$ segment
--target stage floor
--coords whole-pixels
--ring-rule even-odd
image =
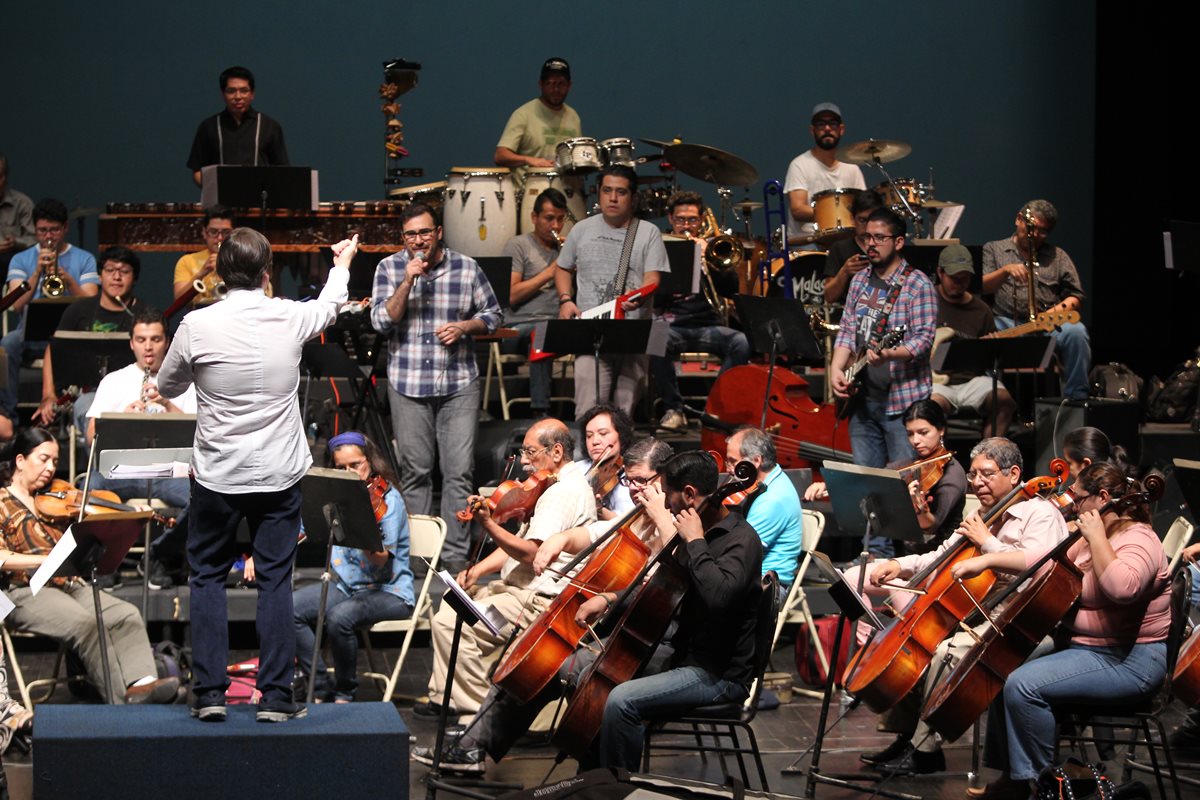
[[[796,694],[793,701],[759,714],[753,725],[762,750],[772,793],[803,796],[806,782],[803,775],[782,775],[779,771],[792,764],[800,753],[813,744],[821,701]],[[875,731],[875,718],[866,707],[853,711],[826,738],[822,766],[825,773],[860,772],[859,752],[885,747],[892,735]],[[555,751],[548,746],[522,742],[502,763],[489,765],[489,779],[517,782],[529,787],[575,773],[575,764],[571,759],[555,766]],[[928,798],[964,798],[971,751],[967,738],[946,748],[948,772],[935,775],[893,779],[886,784],[887,788]],[[419,744],[432,744],[436,731],[436,722],[412,714],[411,697],[425,694],[432,659],[426,634],[421,636],[412,650],[397,692],[411,699],[397,703],[402,716]],[[650,764],[654,773],[721,783],[722,777],[719,760],[711,757],[706,763],[695,753],[656,756]],[[31,767],[29,758],[10,751],[4,758],[13,800],[30,797]],[[53,665],[53,651],[22,651],[21,662],[27,677],[47,674]],[[788,630],[773,657],[773,669],[794,673],[793,644]],[[415,762],[410,765],[410,797],[424,798],[426,767]],[[849,798],[869,796],[830,786],[818,786],[817,798]],[[382,692],[368,680],[360,690],[360,702],[380,701]],[[65,688],[59,688],[50,703],[82,702]],[[380,641],[390,658],[397,654],[400,639]],[[255,656],[253,650],[235,650],[230,661]],[[1169,725],[1177,723],[1182,712],[1176,706],[1168,711]],[[234,638],[253,634],[240,624]],[[986,781],[994,774],[985,768],[982,775]],[[830,716],[841,710],[835,701]],[[312,768],[307,764],[296,764],[295,769]],[[752,774],[752,788],[759,788]],[[366,668],[364,654],[361,669]]]

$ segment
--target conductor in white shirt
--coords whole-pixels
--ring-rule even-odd
[[[217,273],[228,289],[226,300],[189,313],[182,321],[157,378],[160,393],[174,397],[194,382],[198,401],[188,538],[195,702],[191,713],[203,721],[224,721],[227,686],[228,636],[225,579],[239,554],[234,537],[242,518],[248,522],[259,590],[257,616],[260,656],[257,687],[261,694],[256,717],[259,722],[280,722],[306,714],[305,707],[292,701],[294,646],[291,576],[300,522],[300,481],[312,462],[297,400],[301,346],[332,323],[347,295],[348,267],[358,247],[357,238],[333,245],[334,263],[320,297],[310,303],[267,297],[264,291],[272,261],[269,241],[253,229],[237,228],[224,243],[217,259]]]

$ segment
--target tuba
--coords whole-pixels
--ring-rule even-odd
[[[49,239],[43,248],[50,250],[52,258],[46,267],[43,275],[41,288],[43,296],[56,298],[63,296],[66,292],[66,285],[60,274],[57,255],[57,249],[51,249],[51,243]]]
[[[718,293],[712,278],[712,272],[737,271],[745,258],[742,242],[736,237],[722,233],[711,208],[705,208],[705,226],[699,237],[708,240],[704,255],[704,266],[701,287],[705,299],[712,308],[723,326],[729,326],[729,310],[727,300]]]

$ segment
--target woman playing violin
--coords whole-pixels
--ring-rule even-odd
[[[407,513],[390,466],[376,445],[359,432],[349,431],[329,439],[328,448],[334,466],[354,473],[368,483],[382,536],[383,550],[371,552],[334,545],[332,553],[333,585],[327,594],[325,624],[334,664],[334,678],[330,679],[324,664],[318,656],[314,698],[319,702],[331,700],[340,703],[353,701],[357,688],[358,630],[380,621],[405,619],[411,616],[414,604],[413,579],[409,561],[409,534]],[[321,583],[313,583],[296,591],[293,598],[296,635],[296,657],[301,672],[308,675],[321,593]]]
[[[600,403],[588,410],[579,420],[578,424],[583,436],[587,459],[577,462],[587,470],[598,464],[620,456],[631,443],[634,430],[633,422],[624,411],[608,403]],[[601,491],[601,487],[594,485],[597,496],[597,516],[603,520],[609,520],[622,516],[634,507],[628,487],[619,482],[607,492]]]
[[[1066,554],[1084,572],[1081,598],[1059,625],[1052,654],[1034,658],[1012,673],[989,715],[985,763],[1005,772],[1004,778],[988,787],[986,797],[1029,797],[1029,783],[1053,760],[1055,749],[1054,704],[1104,704],[1115,701],[1133,701],[1156,692],[1166,676],[1166,640],[1171,619],[1169,567],[1145,505],[1134,505],[1122,510],[1106,510],[1105,505],[1142,489],[1114,464],[1102,462],[1087,467],[1079,476],[1072,491],[1080,514],[1075,527],[1082,535]],[[988,553],[959,563],[954,569],[956,577],[969,578],[987,569],[1019,572],[1035,562],[1042,552],[1013,551]]]
[[[14,439],[12,460],[0,465],[0,524],[4,533],[0,551],[3,587],[16,606],[7,619],[16,629],[71,643],[84,663],[89,680],[98,687],[103,685],[104,668],[91,591],[85,583],[76,579],[54,578],[35,596],[29,588],[29,578],[65,532],[68,522],[50,522],[40,518],[35,510],[35,493],[50,483],[58,467],[59,447],[53,436],[44,429],[35,427],[22,430]],[[105,628],[110,642],[110,684],[108,694],[116,703],[171,703],[177,700],[179,685],[177,677],[158,679],[156,666],[144,623],[136,607],[105,592],[100,593]]]

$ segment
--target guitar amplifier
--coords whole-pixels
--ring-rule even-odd
[[[1053,457],[1061,457],[1063,441],[1069,432],[1084,426],[1096,427],[1105,433],[1114,445],[1120,445],[1128,451],[1130,463],[1140,464],[1141,446],[1139,431],[1139,404],[1124,401],[1096,398],[1084,400],[1065,400],[1053,398],[1035,399],[1034,414],[1036,433],[1036,457],[1033,464],[1026,464],[1025,471],[1026,476],[1041,474]]]

